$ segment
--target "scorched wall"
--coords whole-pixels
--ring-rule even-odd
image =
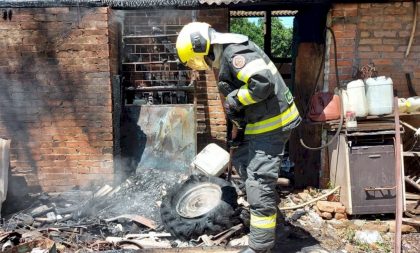
[[[0,20],[0,137],[11,139],[11,172],[13,177],[10,188],[17,187],[21,189],[24,185],[13,185],[13,178],[25,178],[21,181],[31,189],[40,187],[45,191],[58,191],[65,190],[78,186],[82,187],[112,180],[113,172],[112,100],[111,95],[109,33],[108,28],[109,8],[66,8],[11,8],[13,14],[10,20]]]

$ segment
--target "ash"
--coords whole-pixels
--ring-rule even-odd
[[[106,201],[104,209],[98,211],[97,215],[101,218],[109,218],[124,214],[139,214],[160,224],[160,214],[159,209],[162,196],[166,194],[167,189],[180,182],[187,177],[186,174],[172,171],[165,171],[149,169],[144,169],[138,174],[129,178],[123,183],[121,188],[113,197]]]

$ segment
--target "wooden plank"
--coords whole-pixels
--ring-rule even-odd
[[[304,120],[298,128],[294,130],[290,139],[290,154],[291,160],[295,162],[295,186],[300,187],[313,186],[318,188],[319,182],[319,172],[321,165],[321,158],[320,151],[316,151],[305,149],[300,143],[300,137],[309,147],[317,147],[321,145],[321,125],[315,125],[307,124]],[[302,116],[306,109],[314,88],[314,83],[322,61],[323,45],[315,43],[300,43],[298,47],[298,53],[296,58],[295,71],[295,86],[293,87],[295,98],[295,102]]]
[[[128,219],[134,221],[138,223],[146,226],[152,229],[156,229],[156,223],[152,220],[146,218],[140,215],[130,214],[126,214],[103,220],[106,222],[111,222],[120,219]]]
[[[402,219],[403,224],[405,224],[413,226],[420,227],[420,219],[418,218],[403,218],[403,221]]]

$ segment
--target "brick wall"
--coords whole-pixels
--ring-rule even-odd
[[[205,106],[197,112],[205,115],[205,128],[201,135],[198,136],[199,150],[209,143],[216,143],[224,147],[224,143],[226,139],[226,122],[220,97],[216,84],[217,77],[213,71],[206,71],[203,80],[198,81],[198,102]],[[209,24],[219,32],[228,32],[229,14],[227,9],[213,9],[209,10],[200,10],[198,13],[198,21],[210,23]]]
[[[343,84],[352,80],[356,68],[370,63],[374,63],[379,74],[389,76],[393,79],[394,87],[397,91],[397,95],[401,97],[407,97],[409,96],[405,74],[410,72],[415,89],[420,93],[420,47],[419,43],[420,35],[420,29],[417,28],[409,56],[405,58],[405,54],[413,24],[413,11],[414,7],[412,1],[406,2],[384,3],[335,4],[333,4],[331,11],[332,23],[332,27],[337,38],[337,60],[340,78]],[[329,84],[331,88],[336,86],[335,80],[334,57],[333,48],[331,43],[330,66],[329,73]],[[416,15],[420,16],[419,2]],[[417,17],[417,27],[420,27],[420,19]]]
[[[113,147],[109,49],[108,8],[14,8],[11,20],[0,20],[0,117],[0,137],[11,138],[11,173],[14,178],[24,178],[23,185],[15,185],[12,178],[10,189],[21,188],[27,184],[29,190],[40,187],[45,191],[62,191],[78,186],[84,187],[94,183],[113,180]]]
[[[226,138],[226,123],[224,115],[216,85],[215,76],[212,71],[200,72],[200,78],[197,83],[197,96],[198,100],[197,111],[197,130],[198,152],[208,143],[215,142],[224,145]],[[150,34],[151,27],[156,26],[163,30],[166,34],[174,34],[180,31],[183,26],[193,20],[193,10],[139,10],[135,11],[124,11],[124,34],[129,35],[133,34],[138,35]],[[195,10],[197,21],[206,22],[210,24],[218,30],[224,32],[228,31],[228,9],[211,9],[209,10]],[[125,80],[132,83],[138,76],[125,67]]]

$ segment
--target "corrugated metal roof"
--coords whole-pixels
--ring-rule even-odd
[[[195,7],[201,5],[211,5],[215,4],[218,5],[225,4],[223,5],[242,3],[253,2],[257,2],[261,0],[0,0],[0,7],[45,7],[50,6],[71,5],[75,5],[79,4],[81,5],[104,6],[118,7],[133,8],[146,8],[169,7]]]
[[[113,7],[129,7],[148,8],[169,7],[192,7],[200,5],[199,0],[102,0],[100,1],[107,5]]]
[[[82,5],[87,5],[98,6],[103,5],[100,0],[0,0],[0,7],[52,7],[56,6],[75,5],[79,4]]]
[[[214,4],[219,5],[224,4],[226,5],[231,4],[246,3],[251,2],[251,3],[255,2],[259,2],[261,0],[200,0],[198,1],[202,4],[206,4],[210,5]]]
[[[233,17],[263,17],[264,15],[264,11],[230,11],[230,16]],[[296,10],[277,10],[271,12],[272,16],[276,17],[283,16],[293,16],[297,14],[299,12]]]

